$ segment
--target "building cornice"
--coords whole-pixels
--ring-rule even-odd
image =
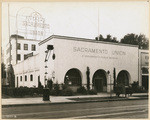
[[[75,37],[64,36],[58,35],[53,35],[40,42],[37,44],[41,45],[54,38],[59,39],[71,40],[78,41],[88,42],[97,43],[105,44],[116,45],[123,46],[134,47],[138,47],[138,45],[125,44],[121,43],[106,42],[102,41],[98,41],[94,39],[81,38]]]

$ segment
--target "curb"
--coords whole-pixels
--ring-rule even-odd
[[[47,105],[55,105],[59,104],[57,105],[62,104],[71,104],[75,103],[73,104],[79,103],[83,103],[98,102],[107,102],[116,101],[120,101],[135,100],[144,100],[149,98],[145,97],[142,97],[144,98],[135,98],[129,99],[131,98],[117,99],[112,99],[104,100],[106,99],[102,100],[98,100],[86,101],[80,101],[66,102],[51,103],[38,103],[32,104],[34,103],[28,104],[18,104],[6,105],[2,105],[2,108],[13,107],[28,106],[32,106]]]

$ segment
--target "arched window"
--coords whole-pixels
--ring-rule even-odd
[[[120,85],[129,86],[130,76],[129,72],[125,70],[121,70],[123,71],[120,71],[117,77],[117,84]]]
[[[22,81],[22,76],[20,76],[20,81]]]
[[[30,77],[30,81],[33,81],[33,75],[31,73]]]
[[[68,71],[65,76],[64,81],[65,84],[73,86],[80,86],[82,83],[81,76],[81,72],[77,69],[73,69],[75,68],[68,70]]]
[[[25,75],[25,81],[27,81],[27,75]]]

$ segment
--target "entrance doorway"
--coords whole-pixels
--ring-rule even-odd
[[[94,73],[93,77],[93,81],[92,79],[94,89],[98,91],[96,92],[107,92],[107,85],[106,72],[103,70],[98,70]]]
[[[148,86],[149,84],[148,80],[149,78],[147,74],[146,76],[142,76],[142,86],[147,90],[148,90]]]
[[[128,71],[124,70],[123,70],[121,71],[120,71],[117,77],[117,84],[120,85],[129,86],[130,73],[129,75]]]

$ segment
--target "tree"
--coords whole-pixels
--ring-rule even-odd
[[[105,41],[105,37],[104,39],[103,36],[100,34],[99,36],[95,38],[97,41]]]
[[[115,37],[112,38],[112,37],[109,33],[105,39],[101,34],[99,36],[95,38],[97,41],[101,41],[112,42],[118,43],[117,38]]]
[[[43,89],[43,87],[39,79],[38,82],[38,87],[39,89]]]
[[[15,87],[15,78],[13,66],[10,64],[7,71],[8,77],[9,87]]]
[[[90,75],[89,77],[90,73],[90,70],[88,66],[87,69],[86,73],[87,77],[87,89],[89,92],[90,88]]]
[[[115,37],[113,37],[112,42],[118,43],[117,38]]]
[[[6,78],[6,72],[5,68],[6,70],[5,65],[2,61],[1,66],[1,76],[3,78],[1,79]]]
[[[113,72],[114,84],[114,89],[116,86],[116,69],[114,68]]]
[[[110,34],[109,35],[108,34],[105,40],[105,41],[110,42],[112,41],[112,38]]]
[[[123,37],[120,42],[126,44],[138,45],[140,47],[138,48],[144,49],[148,49],[149,43],[148,39],[145,37],[146,36],[142,34],[138,35],[137,35],[133,33],[129,34],[128,34]]]

